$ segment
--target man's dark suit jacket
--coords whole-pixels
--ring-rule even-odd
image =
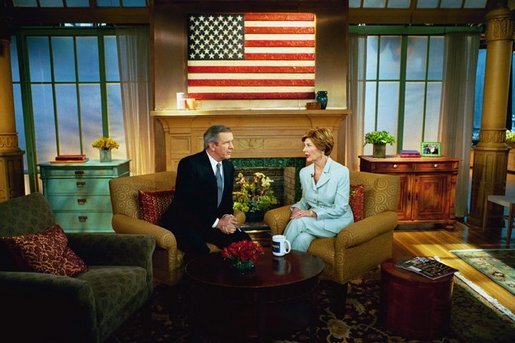
[[[186,227],[202,231],[208,229],[212,230],[213,223],[224,214],[233,214],[233,202],[232,195],[233,191],[234,167],[230,160],[223,160],[224,184],[224,189],[222,199],[219,207],[217,207],[217,187],[216,178],[205,150],[196,154],[185,157],[179,163],[178,167],[174,198],[170,206],[163,216],[161,221],[161,225],[168,228],[179,227]]]

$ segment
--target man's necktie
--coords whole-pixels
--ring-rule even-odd
[[[222,198],[223,190],[223,181],[221,171],[222,164],[221,163],[217,163],[216,168],[216,175],[218,195],[217,200],[217,206],[219,206]]]

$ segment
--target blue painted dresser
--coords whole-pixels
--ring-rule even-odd
[[[96,160],[91,160],[84,163],[52,163],[48,162],[39,164],[41,178],[43,183],[43,193],[48,200],[56,216],[56,220],[66,232],[113,232],[111,223],[112,217],[112,211],[109,192],[109,179],[129,175],[129,160],[114,160],[110,162],[100,162]]]

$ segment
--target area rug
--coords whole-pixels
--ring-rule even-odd
[[[322,281],[317,295],[318,307],[318,315],[314,335],[310,336],[309,329],[293,333],[287,337],[278,337],[273,343],[314,342],[408,342],[413,343],[417,341],[394,335],[386,330],[379,321],[380,289],[379,270],[375,270],[361,279],[350,281],[345,313],[339,317],[333,307],[335,297],[338,296],[338,290],[333,283]],[[468,281],[456,276],[453,293],[450,330],[446,336],[430,341],[434,343],[483,342],[515,342],[515,320],[510,311],[501,311],[468,285]],[[132,316],[107,342],[109,343],[138,342],[189,342],[216,343],[216,341],[193,338],[188,321],[188,310],[185,299],[185,294],[179,290],[159,285],[155,290],[150,304],[151,316],[144,310]]]
[[[468,249],[464,250],[451,250],[451,252],[482,273],[498,284],[506,289],[515,295],[515,249]]]

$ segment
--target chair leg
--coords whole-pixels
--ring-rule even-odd
[[[515,210],[515,203],[510,203],[508,220],[508,224],[506,242],[506,246],[507,248],[510,246],[511,232],[512,234],[513,224],[513,218]]]

